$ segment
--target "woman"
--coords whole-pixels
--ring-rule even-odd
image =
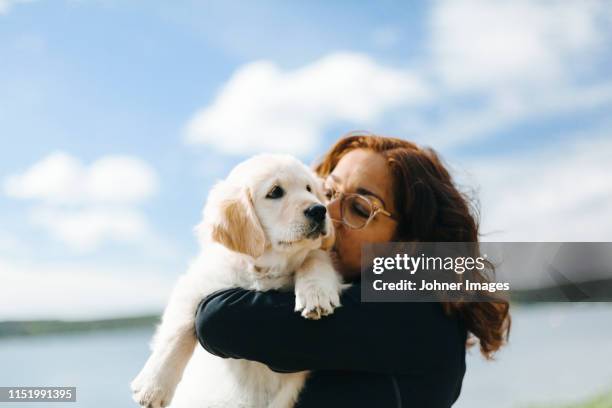
[[[333,253],[337,269],[352,286],[342,294],[342,306],[331,315],[317,321],[307,321],[294,311],[294,294],[272,291],[263,293],[238,289],[227,290],[210,296],[200,304],[196,327],[200,342],[207,350],[219,356],[259,361],[280,372],[313,370],[300,397],[296,407],[450,407],[459,396],[465,369],[466,342],[470,336],[478,338],[482,354],[489,359],[503,344],[509,332],[509,305],[503,302],[477,303],[360,303],[360,250],[363,243],[399,241],[446,242],[477,242],[478,226],[467,199],[456,188],[447,170],[433,150],[420,148],[411,142],[393,138],[357,134],[338,140],[315,170],[324,179],[330,203],[328,209],[336,227],[336,241]]]

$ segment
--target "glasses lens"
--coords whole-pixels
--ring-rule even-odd
[[[363,197],[358,195],[349,195],[344,198],[342,208],[343,221],[349,226],[353,228],[361,228],[365,226],[371,215],[372,211],[372,207],[369,201]]]

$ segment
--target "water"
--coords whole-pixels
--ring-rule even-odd
[[[501,408],[528,407],[534,403],[558,406],[567,402],[580,401],[595,395],[612,390],[612,304],[553,304],[513,309],[513,324],[510,342],[494,362],[488,362],[478,356],[475,349],[467,359],[467,370],[462,395],[454,407],[463,408],[497,407]]]
[[[511,343],[494,362],[485,362],[474,349],[467,358],[468,368],[461,397],[455,408],[524,407],[540,402],[555,403],[577,400],[612,388],[612,304],[557,305],[515,308]],[[128,384],[148,357],[148,344],[153,329],[140,329],[64,335],[18,338],[0,340],[0,386],[51,385],[77,387],[77,403],[52,403],[54,408],[120,408],[137,407],[131,400]],[[40,408],[42,404],[30,403],[0,403],[0,407]]]
[[[137,373],[149,354],[148,343],[153,333],[152,329],[126,330],[6,339],[0,341],[0,385],[5,386],[77,386],[77,402],[45,404],[35,403],[0,403],[0,407],[9,406],[13,408],[40,408],[44,405],[49,405],[55,408],[106,408],[137,407],[132,401],[129,386],[131,380]]]

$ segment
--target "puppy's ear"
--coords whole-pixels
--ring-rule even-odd
[[[249,255],[256,258],[262,255],[265,249],[266,241],[265,234],[254,209],[252,199],[247,188],[240,186],[233,186],[226,182],[220,182],[211,190],[204,213],[204,220],[199,229],[200,234],[205,233],[213,241],[221,244],[233,251]]]

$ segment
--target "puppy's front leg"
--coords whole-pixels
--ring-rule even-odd
[[[158,328],[152,343],[152,353],[142,370],[131,383],[134,400],[143,407],[152,408],[161,408],[169,405],[186,366],[193,353],[196,344],[195,325],[195,313],[200,296],[195,292],[193,283],[189,282],[189,274],[182,277],[173,291],[162,318],[162,323]]]
[[[333,313],[334,308],[340,306],[340,302],[339,295],[342,289],[342,286],[340,277],[333,267],[331,259],[326,251],[320,250],[313,250],[309,254],[300,268],[296,271],[295,280],[295,293],[296,297],[295,310],[300,311],[303,317],[310,319],[318,319],[323,316]]]

